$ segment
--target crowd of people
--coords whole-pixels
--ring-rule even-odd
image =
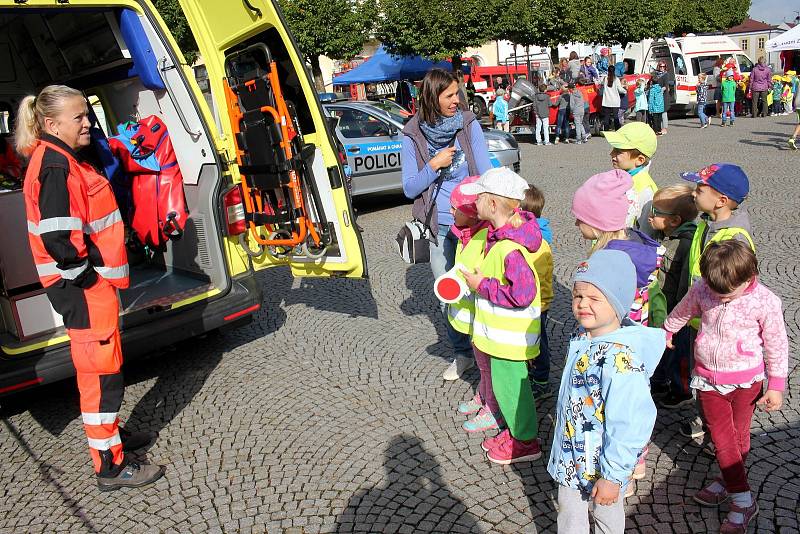
[[[749,429],[756,405],[767,411],[780,410],[788,372],[788,341],[779,298],[758,281],[758,259],[745,205],[750,186],[746,173],[735,164],[717,163],[681,175],[682,182],[659,189],[648,172],[658,147],[656,132],[643,122],[632,122],[604,135],[610,146],[610,170],[590,177],[575,191],[571,208],[577,230],[588,245],[587,257],[575,267],[571,285],[571,309],[578,326],[569,342],[557,396],[552,443],[546,468],[558,485],[558,532],[567,533],[589,532],[589,509],[599,532],[620,533],[625,531],[624,497],[635,493],[635,480],[647,477],[648,446],[657,416],[656,402],[666,408],[693,406],[680,431],[694,438],[707,433],[721,473],[692,497],[704,507],[730,502],[720,533],[745,533],[759,507],[748,483],[745,463],[750,447]],[[444,71],[431,71],[422,84],[422,116],[408,124],[403,141],[403,182],[406,195],[415,199],[415,212],[434,203],[438,219],[430,243],[433,275],[461,277],[470,290],[456,303],[443,307],[457,357],[449,370],[458,376],[471,364],[463,361],[472,355],[481,373],[476,396],[457,405],[466,432],[497,432],[480,443],[489,461],[503,465],[537,460],[542,456],[536,401],[552,395],[549,382],[550,354],[546,326],[548,309],[553,300],[553,252],[543,193],[509,168],[489,169],[475,140],[474,116],[456,106],[457,79]]]
[[[675,78],[664,61],[659,61],[651,77],[638,77],[629,101],[629,92],[624,79],[626,63],[609,64],[609,49],[603,48],[596,67],[591,56],[582,59],[573,51],[568,58],[562,58],[543,80],[536,79],[538,92],[533,103],[536,144],[549,145],[567,141],[582,145],[590,136],[590,104],[581,88],[592,84],[598,88],[600,106],[598,111],[605,131],[617,130],[624,124],[629,113],[635,113],[635,120],[649,124],[657,135],[666,135],[669,123],[668,113],[677,96]],[[720,57],[715,63],[711,73],[699,73],[696,91],[697,111],[700,128],[707,128],[716,118],[721,126],[733,126],[737,117],[762,117],[795,113],[800,109],[800,79],[792,69],[784,74],[774,74],[762,56],[749,75],[744,77],[733,59]],[[503,118],[501,128],[508,130],[508,108],[502,100],[507,93],[505,89],[497,97],[495,114]],[[796,139],[800,133],[800,114],[797,128],[788,141],[790,148],[796,149]],[[551,111],[557,109],[555,121],[554,142],[550,142]],[[549,98],[554,92],[561,93],[555,98]]]

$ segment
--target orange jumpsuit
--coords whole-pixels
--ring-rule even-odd
[[[129,282],[127,258],[124,242],[124,226],[109,181],[84,162],[63,142],[52,136],[44,135],[33,150],[25,177],[24,188],[29,240],[39,277],[54,308],[63,318],[70,340],[71,354],[76,371],[82,417],[95,470],[99,474],[114,473],[123,462],[122,445],[118,428],[118,415],[124,391],[120,337],[118,328],[119,308],[118,288],[128,287]]]

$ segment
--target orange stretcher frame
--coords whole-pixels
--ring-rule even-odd
[[[254,221],[248,221],[251,235],[262,246],[295,246],[304,243],[309,235],[317,247],[320,243],[320,238],[312,222],[308,216],[304,201],[301,181],[297,170],[289,170],[289,182],[286,186],[290,191],[293,208],[302,214],[296,219],[297,229],[293,230],[290,238],[272,239],[261,237]],[[263,113],[269,113],[280,127],[281,135],[280,145],[288,161],[293,158],[291,141],[297,134],[292,124],[288,109],[282,93],[277,75],[277,65],[271,61],[268,77],[273,93],[276,107],[264,106],[259,109]],[[239,106],[237,97],[226,79],[224,81],[225,97],[233,131],[237,162],[241,166],[245,152],[238,146],[236,135],[241,133],[240,122],[244,115]],[[242,174],[241,184],[243,192],[245,211],[251,214],[258,213],[273,214],[270,207],[264,205],[262,196],[257,189],[249,187],[247,177]],[[244,86],[251,90],[255,87],[255,80],[246,81]]]

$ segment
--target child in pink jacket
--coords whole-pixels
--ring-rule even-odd
[[[714,445],[721,476],[694,495],[694,500],[704,506],[716,506],[730,498],[732,502],[729,512],[721,527],[720,533],[745,533],[750,521],[758,512],[758,505],[750,491],[745,465],[750,446],[750,426],[756,403],[768,412],[781,409],[788,371],[788,342],[780,299],[757,281],[758,268],[755,254],[748,246],[734,239],[710,243],[700,258],[701,280],[693,286],[664,322],[671,348],[671,335],[680,330],[692,317],[701,316],[701,327],[695,342],[691,387],[697,391],[697,397]],[[762,383],[767,380],[767,391],[762,395]]]

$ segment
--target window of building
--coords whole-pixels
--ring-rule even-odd
[[[749,39],[744,38],[740,40],[740,48],[745,51],[748,51]]]
[[[758,48],[759,50],[763,50],[765,48],[765,44],[766,38],[764,37],[759,37],[757,42]]]

